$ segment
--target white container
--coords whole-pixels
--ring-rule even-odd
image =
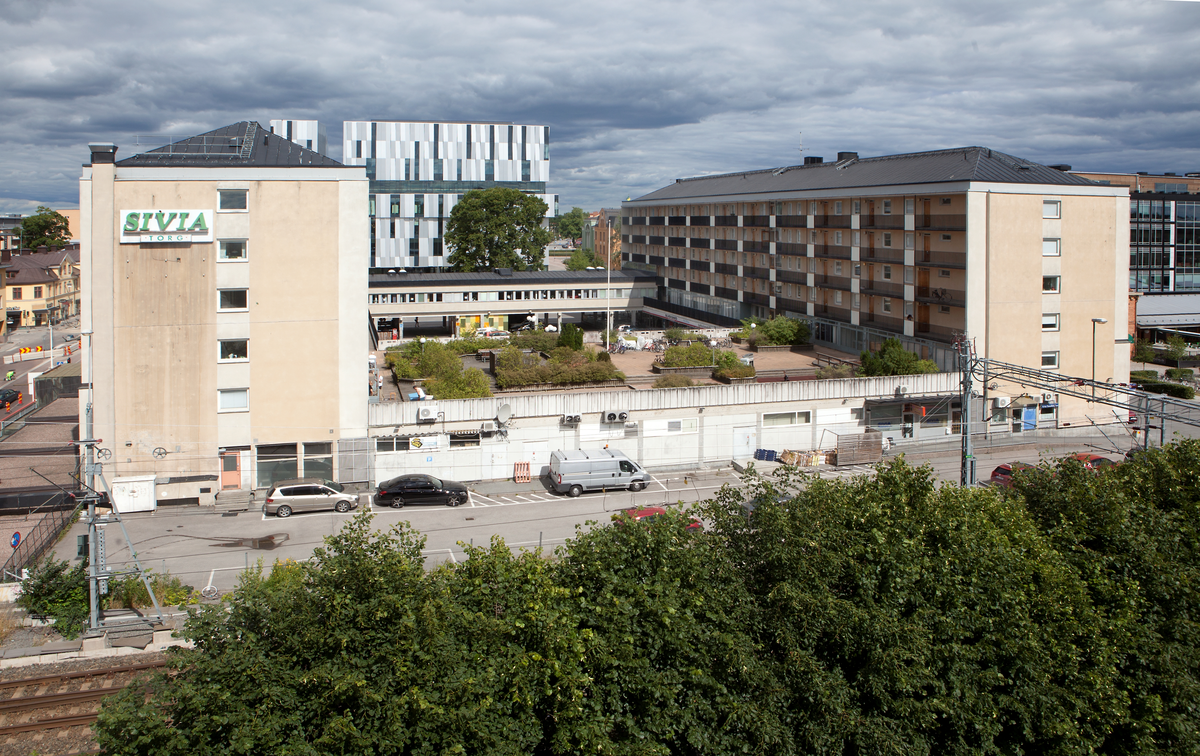
[[[133,512],[151,512],[156,510],[155,481],[155,475],[146,475],[142,476],[132,476],[114,479],[110,487],[112,503],[115,511],[122,514]]]

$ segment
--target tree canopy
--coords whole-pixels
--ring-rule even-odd
[[[511,268],[518,270],[539,269],[543,266],[545,245],[550,241],[550,234],[543,226],[548,205],[539,198],[504,186],[470,191],[454,206],[447,223],[444,240],[451,251],[447,258],[448,266],[455,271],[470,272],[500,267]]]
[[[554,220],[554,224],[561,236],[574,240],[581,238],[583,226],[587,219],[587,215],[583,209],[578,207],[574,207],[568,212],[557,216]]]
[[[23,248],[34,249],[40,246],[51,246],[62,247],[67,245],[71,239],[68,219],[64,216],[51,208],[43,206],[39,206],[36,213],[22,219],[20,226],[20,243]]]
[[[584,270],[597,264],[593,251],[580,248],[575,248],[565,264],[566,270],[577,271]]]
[[[783,468],[769,479],[749,473],[740,488],[728,486],[699,509],[707,530],[688,531],[688,516],[673,509],[651,523],[626,520],[582,530],[549,560],[536,553],[514,553],[501,541],[465,549],[465,560],[427,571],[422,558],[423,538],[405,523],[374,533],[369,515],[358,515],[306,562],[278,564],[269,576],[251,570],[225,604],[193,611],[185,631],[196,647],[174,654],[169,673],[156,675],[106,700],[96,727],[101,747],[111,754],[272,753],[301,754],[781,754],[1121,754],[1196,753],[1200,748],[1200,630],[1200,441],[1188,440],[1099,474],[1071,460],[1018,477],[1008,490],[936,486],[931,471],[894,460],[866,478],[822,480]]]
[[[939,372],[937,364],[933,361],[920,359],[918,355],[905,349],[899,339],[889,338],[884,341],[877,352],[863,351],[860,356],[861,366],[856,372],[861,376],[886,376],[922,374]]]

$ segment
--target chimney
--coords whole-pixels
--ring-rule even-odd
[[[89,147],[91,154],[91,164],[110,164],[115,163],[115,154],[117,150],[117,146],[113,143],[89,143]]]
[[[859,156],[857,152],[848,152],[838,152],[837,155],[838,155],[837,160],[839,162],[846,160],[857,160]]]
[[[815,156],[806,156],[804,159],[804,165],[818,165],[824,163],[823,157]]]

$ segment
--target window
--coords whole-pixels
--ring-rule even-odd
[[[1043,276],[1043,282],[1042,286],[1043,293],[1060,293],[1060,276]]]
[[[33,298],[38,299],[42,298],[43,294],[43,286],[35,286],[33,293]]]
[[[246,241],[220,241],[218,260],[235,260],[242,261],[246,259]]]
[[[914,234],[910,233],[906,233],[904,236],[905,249],[914,249]]]
[[[1043,203],[1043,218],[1054,219],[1061,218],[1061,204],[1059,201],[1045,200]]]
[[[892,202],[889,198],[882,201],[882,214],[886,215],[890,215],[892,212]]]
[[[1045,351],[1041,353],[1041,367],[1049,369],[1057,369],[1059,366],[1059,351]]]
[[[839,276],[843,274],[843,265],[841,261],[835,261],[834,266],[834,271],[835,275],[839,275]]]
[[[219,190],[219,211],[247,211],[247,190]]]
[[[12,290],[12,300],[22,300],[23,296],[22,287],[14,287]]]
[[[816,302],[816,289],[813,287],[808,287],[808,297],[809,301]]]
[[[941,240],[944,241],[952,241],[952,235],[950,234],[944,233],[942,234],[941,235]]]
[[[940,200],[940,205],[947,206],[952,204],[952,199],[948,197],[941,197]]]
[[[842,291],[836,290],[834,293],[834,302],[837,306],[842,304]]]
[[[882,233],[882,245],[885,247],[892,247],[892,234],[888,232]]]
[[[886,313],[892,312],[891,298],[882,298],[882,311]]]
[[[854,293],[852,296],[852,307],[856,310],[860,309],[860,294]]]
[[[914,268],[910,267],[905,267],[904,272],[904,280],[906,284],[914,284]]]
[[[843,203],[840,201],[836,201],[834,204],[834,215],[843,215]]]
[[[853,266],[853,277],[857,278],[861,276],[861,264],[855,263]]]
[[[910,214],[914,213],[914,200],[911,198],[907,198],[904,200],[905,206],[905,213]]]
[[[860,246],[860,231],[852,231],[852,246]]]
[[[226,290],[219,290],[219,309],[224,310],[243,310],[248,309],[248,294],[246,289],[230,289]]]
[[[852,210],[853,214],[860,214],[860,201],[855,200],[852,204]]]
[[[218,412],[248,411],[248,389],[243,388],[241,389],[224,389],[218,391]]]
[[[888,265],[884,265],[882,268],[882,278],[885,280],[892,280],[892,266]]]
[[[835,245],[843,245],[843,231],[835,231],[834,235],[835,237]]]
[[[944,314],[950,314],[951,310],[950,306],[946,305],[939,305],[939,310],[938,308],[939,313]]]
[[[1042,244],[1042,253],[1044,257],[1055,257],[1060,256],[1060,239],[1056,238],[1044,238]]]
[[[811,421],[811,413],[807,411],[800,412],[768,413],[763,414],[763,427],[786,426],[804,424],[809,424]]]
[[[235,339],[233,340],[221,340],[219,343],[219,360],[224,361],[243,361],[248,359],[248,340],[244,339]]]
[[[1041,327],[1042,331],[1059,331],[1060,329],[1058,313],[1043,313],[1042,316]]]
[[[818,201],[810,201],[809,212],[810,215],[818,215]]]

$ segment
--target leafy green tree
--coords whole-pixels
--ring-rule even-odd
[[[1167,348],[1166,355],[1170,360],[1178,362],[1186,357],[1187,351],[1187,344],[1183,337],[1178,334],[1171,334],[1166,341]]]
[[[557,343],[559,347],[568,347],[577,351],[583,349],[583,331],[579,329],[576,325],[569,323],[563,326],[558,338]]]
[[[920,359],[916,354],[906,350],[898,339],[892,338],[885,340],[877,352],[865,351],[861,353],[861,366],[856,372],[861,376],[881,376],[912,375],[938,372],[938,367],[933,361]]]
[[[578,207],[574,207],[567,213],[561,214],[554,219],[555,225],[560,235],[573,241],[582,237],[583,224],[587,221],[587,215],[584,210]]]
[[[566,270],[579,271],[594,266],[596,262],[594,254],[591,250],[587,250],[580,248],[575,248],[565,264]]]
[[[23,248],[34,249],[40,246],[59,247],[66,246],[70,241],[69,221],[66,217],[49,207],[39,206],[35,214],[23,218],[19,227],[20,243]]]
[[[1143,339],[1138,339],[1135,344],[1134,350],[1132,356],[1134,361],[1144,363],[1153,362],[1155,354],[1151,344],[1147,341]]]
[[[506,266],[518,270],[539,269],[543,266],[544,249],[551,236],[543,226],[547,205],[540,198],[509,188],[495,187],[490,189],[469,191],[454,207],[448,221],[444,238],[451,251],[447,258],[448,265],[455,271],[470,272]]]
[[[17,605],[29,613],[54,619],[55,630],[66,639],[77,638],[87,624],[90,610],[87,580],[87,568],[82,563],[72,568],[67,560],[59,561],[50,555],[37,564],[21,584],[21,593],[16,600]]]

